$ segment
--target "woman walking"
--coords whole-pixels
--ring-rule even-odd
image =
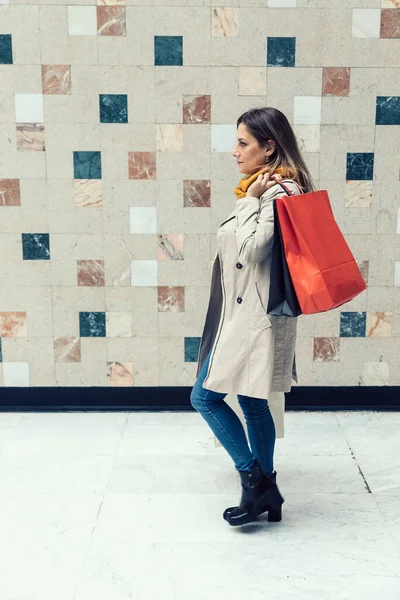
[[[276,437],[283,437],[282,428],[284,405],[283,393],[278,411],[282,418],[274,421],[268,402],[271,392],[290,392],[292,379],[297,381],[295,363],[296,318],[269,316],[266,311],[269,297],[271,253],[274,232],[273,199],[286,194],[278,182],[282,181],[293,194],[311,191],[313,187],[312,180],[298,147],[294,133],[285,115],[276,109],[267,107],[246,112],[237,120],[237,143],[232,154],[236,159],[240,173],[245,175],[235,189],[237,200],[234,210],[220,225],[217,232],[217,250],[213,265],[209,304],[199,351],[197,377],[191,395],[191,405],[202,415],[233,460],[241,480],[242,494],[239,506],[226,509],[223,515],[230,525],[241,525],[256,520],[258,515],[268,511],[268,521],[280,521],[283,498],[277,486],[274,468],[274,450]],[[240,419],[224,400],[228,393],[236,394],[245,418],[251,449]]]

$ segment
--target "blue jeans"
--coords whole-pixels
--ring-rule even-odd
[[[199,373],[191,393],[191,405],[198,411],[208,424],[222,445],[234,461],[235,468],[239,471],[250,471],[256,458],[263,472],[270,476],[273,472],[273,461],[276,433],[274,423],[267,400],[238,395],[238,400],[245,418],[251,449],[249,447],[245,432],[238,416],[224,400],[226,394],[216,392],[204,389],[202,386],[207,374],[211,352],[210,352]]]

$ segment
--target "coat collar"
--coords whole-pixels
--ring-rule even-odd
[[[220,227],[227,222],[236,216],[236,207],[235,207],[228,217],[225,219],[220,223]]]

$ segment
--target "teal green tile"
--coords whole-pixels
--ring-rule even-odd
[[[73,151],[74,173],[74,179],[101,179],[102,175],[101,160],[101,152],[97,151]]]
[[[185,362],[197,362],[198,358],[199,349],[201,338],[199,337],[184,337],[184,344]]]
[[[127,94],[102,94],[99,96],[100,114],[100,123],[128,123],[128,117]]]

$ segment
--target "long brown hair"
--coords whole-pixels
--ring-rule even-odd
[[[271,107],[265,107],[263,108],[254,108],[242,114],[237,121],[237,128],[242,123],[245,125],[251,134],[258,142],[261,147],[267,147],[271,144],[267,141],[272,139],[275,143],[275,149],[272,155],[268,158],[268,162],[260,166],[260,171],[263,167],[267,167],[271,175],[277,173],[286,178],[291,178],[297,181],[304,191],[308,192],[315,189],[315,184],[307,167],[298,145],[294,132],[287,118],[282,112],[275,108]]]

